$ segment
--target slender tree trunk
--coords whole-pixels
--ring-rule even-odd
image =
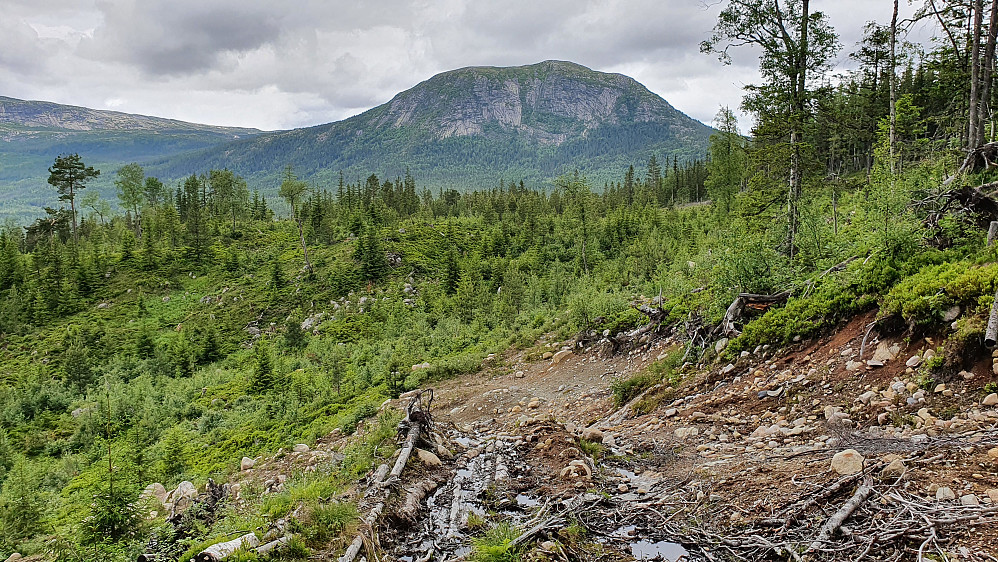
[[[981,58],[980,54],[981,46],[981,36],[983,5],[983,0],[974,0],[973,5],[972,39],[971,56],[971,79],[969,105],[969,120],[967,149],[972,150],[980,144],[978,136],[980,120],[980,88]]]
[[[992,82],[994,77],[994,69],[996,49],[996,42],[998,42],[998,2],[991,0],[991,5],[988,32],[988,36],[981,68],[981,81],[979,119],[977,138],[980,144],[985,144],[988,140],[986,133],[986,123],[991,119],[991,110],[990,106]]]
[[[293,203],[291,207],[293,218],[298,229],[300,242],[303,249],[305,264],[307,271],[310,273],[314,272],[309,256],[306,243],[303,232],[303,224],[295,208]]]
[[[807,57],[808,49],[808,32],[809,0],[803,0],[800,28],[800,39],[796,56],[793,62],[796,72],[796,79],[792,87],[793,94],[790,139],[790,171],[788,201],[788,248],[789,256],[792,260],[796,252],[796,237],[799,226],[799,203],[802,193],[802,168],[800,148],[800,137],[804,118]]]
[[[74,240],[74,243],[78,245],[77,220],[77,215],[75,207],[75,193],[72,185],[70,185],[69,190],[69,199],[71,207],[72,223],[72,232]]]
[[[895,154],[896,130],[897,123],[896,106],[897,99],[896,56],[897,20],[898,16],[899,0],[894,0],[894,5],[890,31],[890,115],[889,138],[889,152],[892,188],[898,171],[897,168]]]

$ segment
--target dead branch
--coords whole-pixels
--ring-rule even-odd
[[[814,541],[810,544],[809,551],[814,551],[820,548],[835,532],[841,528],[844,523],[861,504],[868,498],[872,491],[872,482],[868,479],[863,485],[859,486],[851,498],[830,517],[822,527]]]

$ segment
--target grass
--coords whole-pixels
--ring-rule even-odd
[[[473,538],[472,543],[473,549],[470,558],[473,562],[518,562],[521,558],[521,553],[519,548],[511,544],[521,533],[508,522],[501,522],[491,528],[481,537]]]

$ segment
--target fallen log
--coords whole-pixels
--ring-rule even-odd
[[[413,450],[422,430],[431,428],[432,420],[428,411],[433,399],[433,390],[428,388],[429,402],[424,408],[422,399],[424,391],[415,392],[412,396],[406,410],[407,414],[405,419],[399,424],[399,435],[405,434],[405,439],[397,459],[392,469],[383,481],[384,470],[380,466],[375,475],[365,496],[371,495],[376,491],[380,492],[382,499],[371,510],[364,520],[360,531],[340,558],[338,562],[352,562],[357,556],[365,543],[365,531],[373,532],[385,508],[386,500],[386,495],[384,488],[397,482]]]
[[[966,173],[977,173],[998,166],[998,143],[992,142],[980,146],[970,151],[958,170],[943,182],[942,186],[948,186],[958,177]]]
[[[984,342],[986,348],[993,349],[998,341],[998,290],[996,293],[992,306],[988,323],[986,329]]]
[[[787,301],[792,292],[785,291],[780,293],[772,295],[745,293],[740,293],[729,306],[721,322],[711,335],[713,336],[736,337],[742,333],[735,327],[735,322],[740,319],[745,309],[750,308],[757,311],[764,311],[776,304],[781,304]]]
[[[827,542],[835,532],[841,528],[844,523],[861,504],[866,500],[873,490],[871,481],[868,479],[860,486],[859,486],[853,496],[832,515],[821,528],[817,536],[809,546],[809,552],[815,551],[821,548],[823,544]]]
[[[439,486],[440,482],[437,478],[432,478],[418,483],[407,490],[406,496],[398,513],[398,517],[402,519],[410,522],[415,520],[420,509],[422,501]]]
[[[288,535],[262,545],[255,549],[255,552],[260,556],[264,556],[277,549],[291,542],[292,536]]]
[[[258,547],[260,543],[254,533],[248,533],[238,538],[215,544],[205,549],[194,558],[195,562],[220,562],[240,549],[250,549]]]

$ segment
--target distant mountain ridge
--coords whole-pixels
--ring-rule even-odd
[[[130,131],[200,131],[237,138],[242,136],[259,134],[261,130],[236,127],[224,127],[192,123],[171,119],[75,106],[42,101],[32,101],[0,96],[0,128],[8,127],[12,130],[28,132],[34,130],[96,131],[101,130]]]
[[[275,173],[290,163],[300,175],[328,183],[342,170],[350,179],[372,174],[395,176],[409,169],[420,183],[430,186],[469,187],[494,184],[500,178],[542,183],[577,168],[595,179],[619,179],[629,164],[643,164],[651,156],[686,159],[704,156],[712,129],[680,112],[629,76],[594,71],[572,62],[547,61],[537,64],[514,67],[471,67],[440,73],[395,96],[392,100],[346,120],[317,126],[267,134],[158,162],[153,168],[170,177],[223,165],[259,181],[276,181]]]
[[[401,176],[408,169],[421,187],[471,189],[495,186],[498,181],[524,181],[533,186],[543,185],[559,175],[576,170],[586,173],[595,187],[621,178],[628,165],[643,166],[653,154],[664,164],[673,157],[685,160],[706,155],[711,128],[685,115],[629,76],[595,71],[571,62],[549,61],[517,67],[470,67],[440,73],[394,96],[390,101],[343,121],[285,131],[263,132],[253,129],[211,126],[140,115],[0,97],[0,218],[39,216],[42,206],[54,204],[55,197],[45,182],[48,167],[59,153],[76,152],[104,172],[94,186],[111,198],[113,174],[123,164],[137,160],[149,173],[169,182],[214,168],[229,168],[246,177],[251,186],[269,194],[276,191],[281,169],[290,164],[298,175],[321,186],[332,186],[341,171],[349,181],[358,181],[373,173],[383,177]]]

